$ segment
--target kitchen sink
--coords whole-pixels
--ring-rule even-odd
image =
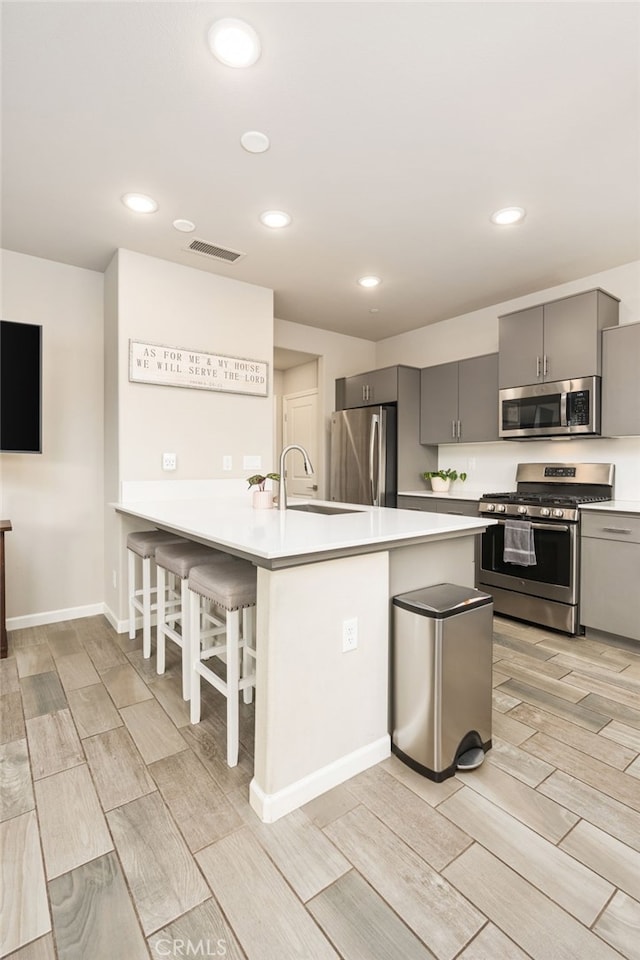
[[[305,503],[303,504],[294,504],[286,506],[288,510],[296,510],[304,512],[314,513],[326,515],[349,514],[363,512],[356,509],[348,509],[312,503]]]

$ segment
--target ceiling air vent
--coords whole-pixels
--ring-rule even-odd
[[[192,239],[186,249],[191,252],[199,254],[208,258],[228,263],[234,263],[245,255],[245,254],[227,249],[203,240]]]

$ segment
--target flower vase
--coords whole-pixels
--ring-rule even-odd
[[[438,477],[432,477],[431,480],[432,490],[435,492],[447,492],[449,489],[451,480]]]
[[[252,495],[252,505],[254,509],[269,509],[273,507],[273,494],[271,490],[264,491],[260,490],[255,490]]]

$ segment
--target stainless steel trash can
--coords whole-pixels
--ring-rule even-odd
[[[492,631],[493,597],[478,590],[449,583],[435,585],[393,597],[392,672],[391,706],[392,718],[392,751],[409,766],[431,779],[439,782],[453,775],[457,769],[469,769],[482,763],[484,752],[491,748],[492,675]]]

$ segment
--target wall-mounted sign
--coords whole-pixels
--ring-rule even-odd
[[[268,396],[268,362],[213,354],[200,351],[130,340],[129,345],[129,381],[261,396]]]

